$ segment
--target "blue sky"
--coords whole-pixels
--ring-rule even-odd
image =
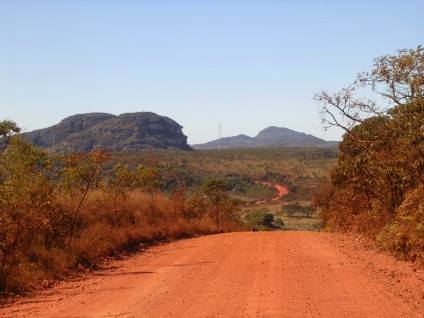
[[[415,48],[424,41],[424,0],[315,1],[219,0],[211,1],[145,0],[60,0],[0,0],[0,120],[10,119],[26,130],[43,128],[56,124],[65,117],[79,113],[100,112],[119,114],[128,112],[151,111],[171,118],[181,124],[190,144],[201,143],[219,138],[219,124],[224,137],[242,134],[253,136],[268,126],[284,127],[311,134],[327,140],[340,140],[342,132],[334,129],[325,132],[320,123],[319,106],[312,99],[315,92],[322,90],[336,91],[352,82],[358,72],[370,70],[375,57],[386,54],[395,54],[398,49]]]

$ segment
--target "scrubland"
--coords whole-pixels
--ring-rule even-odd
[[[360,73],[352,85],[333,95],[323,91],[314,97],[322,106],[323,121],[328,127],[337,126],[346,132],[339,146],[339,156],[337,165],[331,172],[329,178],[315,198],[315,206],[320,209],[324,228],[335,231],[353,231],[361,233],[377,241],[380,247],[400,256],[424,265],[424,68],[424,48],[418,45],[417,49],[399,50],[397,54],[380,56],[374,60],[374,68],[369,72]],[[356,95],[364,88],[376,94],[377,99],[370,99]]]
[[[53,155],[36,148],[31,144],[20,138],[19,129],[15,123],[4,120],[1,124],[3,140],[0,162],[0,177],[2,181],[0,189],[0,290],[3,295],[18,294],[51,284],[52,280],[63,278],[71,272],[95,267],[106,257],[116,257],[124,251],[134,251],[156,243],[175,239],[229,231],[250,230],[252,224],[246,221],[245,215],[255,208],[257,200],[268,201],[276,196],[276,189],[255,182],[259,180],[283,183],[289,190],[289,195],[284,199],[288,202],[309,200],[312,192],[325,177],[336,158],[336,149],[284,149],[205,151],[184,152],[180,151],[157,151],[109,154],[100,149],[86,154]],[[275,223],[274,219],[263,230],[284,229],[284,225]]]
[[[144,244],[183,237],[237,230],[317,230],[358,232],[377,242],[381,248],[418,263],[424,263],[424,112],[423,77],[424,49],[420,46],[414,50],[399,50],[398,54],[378,57],[371,72],[360,73],[352,85],[335,94],[317,93],[314,98],[322,105],[322,121],[327,128],[336,126],[346,131],[338,149],[301,149],[287,148],[186,151],[151,151],[109,154],[101,150],[83,154],[52,155],[36,148],[20,138],[20,128],[13,122],[6,120],[0,122],[0,290],[3,296],[27,291],[76,269],[95,267],[104,257],[118,255],[123,250],[137,250]],[[390,102],[388,106],[354,95],[364,86]],[[282,184],[289,191],[277,203],[269,201],[276,197],[277,190],[268,184]]]

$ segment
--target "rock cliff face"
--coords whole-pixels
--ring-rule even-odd
[[[58,124],[51,127],[23,134],[23,136],[40,148],[44,148],[54,153],[78,152],[83,153],[88,152],[94,149],[104,149],[111,152],[115,152],[136,151],[150,149],[172,149],[191,150],[187,143],[187,138],[182,132],[182,127],[172,119],[149,112],[141,112],[139,113],[128,113],[117,116],[104,113],[94,113],[74,115],[63,120]]]

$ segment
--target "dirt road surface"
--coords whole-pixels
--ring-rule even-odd
[[[145,252],[125,259],[104,264],[104,268],[90,273],[76,281],[60,283],[53,288],[42,291],[37,295],[0,309],[0,317],[351,317],[424,317],[424,271],[409,263],[402,262],[366,247],[363,240],[350,236],[310,232],[248,232],[216,235],[179,241],[149,249]]]
[[[287,195],[288,193],[288,189],[284,186],[282,184],[271,182],[260,181],[254,181],[262,185],[265,185],[273,187],[278,191],[278,196],[272,199],[271,201],[276,201],[281,200],[281,196],[283,195]],[[260,204],[265,203],[268,201],[257,201],[256,204]]]

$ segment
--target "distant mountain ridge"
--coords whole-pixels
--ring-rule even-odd
[[[46,128],[22,134],[22,136],[32,142],[38,147],[46,149],[51,152],[56,153],[77,152],[84,153],[89,152],[95,149],[104,149],[111,152],[132,151],[136,151],[150,149],[170,149],[193,150],[187,143],[187,138],[182,132],[182,127],[172,119],[149,112],[138,112],[136,113],[126,113],[118,116],[105,113],[97,113],[79,114],[65,118],[59,124]]]
[[[241,135],[230,137],[226,137],[202,144],[190,145],[195,149],[218,149],[241,148],[254,148],[277,147],[334,147],[339,143],[335,141],[326,141],[315,136],[295,131],[287,128],[271,126],[259,132],[256,137],[250,137],[246,135]]]

